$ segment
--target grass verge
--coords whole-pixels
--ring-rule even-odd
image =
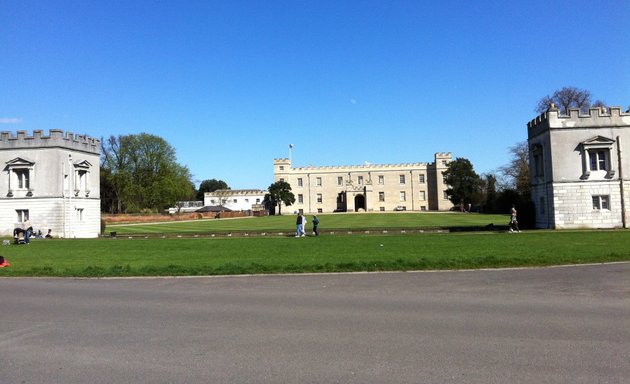
[[[0,269],[0,276],[52,276],[75,277],[215,275],[238,274],[419,270],[544,266],[564,264],[593,263],[630,260],[630,238],[625,230],[611,231],[536,231],[517,234],[497,233],[419,234],[328,236],[298,238],[282,237],[163,239],[119,239],[33,240],[29,246],[12,246],[0,248],[3,254],[12,266]]]

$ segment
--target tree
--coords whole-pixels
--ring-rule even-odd
[[[479,202],[480,188],[480,176],[475,172],[471,163],[468,159],[458,157],[450,163],[446,171],[443,172],[446,183],[449,187],[446,191],[450,201],[455,205],[460,205],[464,206],[468,204],[475,204]]]
[[[529,150],[527,140],[517,143],[513,146],[509,148],[511,159],[509,164],[499,168],[499,171],[504,178],[506,185],[503,185],[504,189],[514,189],[528,201],[531,193],[530,181],[529,160]]]
[[[273,207],[278,206],[278,214],[281,215],[281,203],[283,203],[287,206],[291,206],[295,202],[295,198],[291,190],[290,184],[284,181],[278,181],[271,184],[268,189],[268,193],[266,194],[264,199],[263,204],[267,205],[268,204]]]
[[[208,179],[210,180],[205,180],[201,182],[198,190],[196,196],[197,200],[204,200],[204,194],[207,192],[213,192],[220,189],[230,189],[225,181],[221,180],[213,179]]]
[[[482,205],[482,211],[486,213],[496,213],[497,189],[497,180],[494,174],[489,173],[482,176],[483,194]]]
[[[112,136],[106,141],[102,141],[101,167],[103,171],[101,174],[105,185],[110,187],[106,195],[111,201],[111,208],[118,213],[127,212],[136,212],[144,210],[157,211],[174,205],[176,201],[191,199],[194,195],[194,185],[191,181],[192,177],[188,168],[177,163],[174,149],[163,139],[157,136],[145,133],[135,135]]]
[[[564,87],[555,91],[552,95],[548,95],[540,99],[536,107],[535,111],[539,114],[547,111],[552,103],[558,108],[560,109],[560,113],[566,115],[569,108],[577,108],[584,112],[588,112],[588,110],[591,106],[590,99],[591,101],[591,95],[589,91],[572,87]],[[603,104],[603,102],[599,101],[597,102]]]

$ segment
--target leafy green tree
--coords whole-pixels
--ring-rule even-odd
[[[447,170],[443,172],[446,183],[449,187],[446,191],[447,195],[452,203],[464,207],[469,204],[475,204],[479,203],[480,190],[481,184],[479,175],[475,172],[471,163],[468,159],[458,157],[454,161],[450,162]]]
[[[278,181],[269,185],[268,192],[264,198],[263,204],[268,205],[274,208],[278,205],[278,214],[281,215],[281,206],[283,202],[287,206],[291,206],[295,202],[295,198],[293,193],[291,192],[291,188],[290,184],[284,181]]]
[[[157,211],[174,205],[176,201],[191,199],[194,195],[194,186],[191,180],[192,176],[188,168],[177,163],[174,149],[163,139],[157,136],[145,133],[135,135],[112,136],[106,141],[102,141],[101,167],[104,171],[102,175],[107,185],[111,186],[110,194],[112,202],[111,206],[117,213],[128,212],[136,212],[144,210]]]
[[[205,180],[201,182],[198,190],[196,196],[197,200],[204,200],[204,194],[207,192],[213,192],[220,189],[230,189],[225,181],[221,180],[213,179],[208,179],[210,180]]]

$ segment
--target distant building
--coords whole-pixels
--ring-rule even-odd
[[[165,212],[171,215],[179,213],[188,213],[195,212],[203,207],[203,201],[177,201],[174,207],[169,207]]]
[[[238,189],[234,190],[228,189],[221,189],[213,192],[208,192],[204,193],[204,206],[219,206],[234,211],[249,211],[261,204],[267,191],[255,189]]]
[[[42,130],[34,130],[32,136],[27,136],[26,131],[17,131],[15,136],[10,132],[0,132],[0,160],[3,166],[0,182],[0,235],[7,236],[12,235],[14,227],[19,227],[24,219],[28,218],[35,231],[41,230],[45,235],[50,228],[55,237],[78,238],[98,237],[100,230],[100,167],[99,163],[100,141],[83,135],[75,135],[58,130],[50,130],[48,136],[43,135]]]
[[[451,153],[435,153],[433,163],[386,164],[382,165],[367,164],[354,166],[311,166],[294,168],[288,158],[274,159],[274,181],[284,180],[290,184],[296,201],[289,209],[306,213],[352,212],[371,211],[447,211],[453,206],[446,194],[447,187],[442,174],[447,168],[451,160]]]
[[[628,196],[630,185],[627,180],[630,170],[630,111],[622,113],[620,107],[612,107],[608,109],[593,108],[586,114],[582,114],[576,109],[570,109],[567,115],[561,115],[558,109],[552,105],[549,110],[528,123],[528,142],[530,153],[530,171],[533,202],[536,208],[536,227],[541,228],[614,228],[624,226],[626,221],[625,210],[629,203]]]

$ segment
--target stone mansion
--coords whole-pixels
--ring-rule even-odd
[[[296,200],[289,210],[307,213],[354,212],[373,211],[395,211],[399,210],[414,211],[448,211],[453,205],[448,199],[446,193],[447,186],[444,182],[442,173],[446,170],[451,159],[451,153],[435,153],[433,163],[418,163],[375,165],[370,164],[353,166],[320,166],[294,167],[288,158],[274,159],[274,182],[285,181],[289,183]]]

